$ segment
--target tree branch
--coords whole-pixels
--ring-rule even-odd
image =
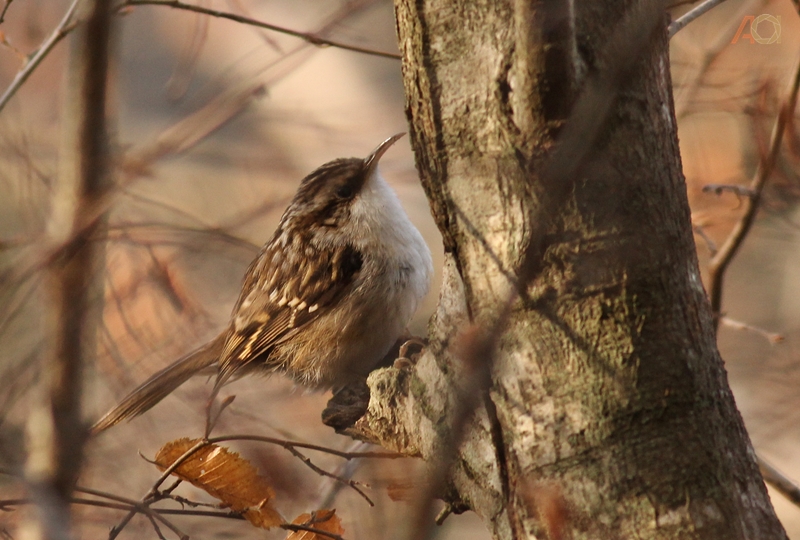
[[[763,190],[776,165],[786,127],[790,117],[794,114],[800,88],[800,62],[795,71],[794,77],[788,94],[781,106],[772,131],[770,145],[766,155],[762,157],[749,187],[748,197],[744,198],[745,212],[711,261],[708,266],[710,299],[715,327],[718,329],[721,314],[724,274],[750,230],[753,224],[760,205]]]
[[[670,39],[678,32],[687,25],[726,0],[706,0],[682,16],[671,23],[668,28],[668,35]]]
[[[763,458],[757,455],[757,461],[762,475],[765,481],[783,495],[796,505],[800,507],[800,486],[779,471]]]
[[[117,8],[117,12],[127,7],[141,5],[159,5],[204,14],[237,22],[269,30],[299,38],[319,47],[334,47],[363,54],[399,60],[401,55],[347,44],[324,38],[314,33],[297,31],[232,13],[209,9],[184,3],[178,0],[126,0]],[[33,54],[25,65],[17,74],[9,86],[0,97],[0,112],[10,100],[54,47],[83,21],[79,20],[73,21],[72,17],[80,0],[73,0],[61,21],[57,26]],[[12,0],[8,0],[0,15],[1,23]]]
[[[320,47],[329,46],[363,54],[398,60],[402,57],[398,54],[379,51],[347,44],[325,38],[313,33],[297,31],[236,14],[185,3],[179,0],[126,0],[121,7],[143,5],[162,6],[194,12],[245,24],[289,35],[304,40],[313,45]]]
[[[2,12],[0,12],[0,24],[4,23],[5,17],[5,16],[9,8],[13,1],[14,0],[6,0],[5,4],[2,10]]]
[[[55,46],[59,42],[74,29],[76,23],[70,24],[73,15],[79,0],[73,0],[61,21],[58,25],[48,37],[40,46],[26,64],[17,74],[9,86],[0,98],[0,112],[16,92],[29,77],[41,62]],[[6,3],[6,10],[11,2]],[[5,8],[2,15],[5,16]]]

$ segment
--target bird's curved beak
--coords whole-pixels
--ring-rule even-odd
[[[394,143],[405,135],[405,132],[401,132],[390,137],[384,141],[370,154],[364,160],[366,175],[368,178],[374,172],[380,159],[383,155]]]

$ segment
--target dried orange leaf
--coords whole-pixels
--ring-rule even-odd
[[[344,531],[339,517],[335,515],[335,510],[327,510],[323,509],[310,514],[306,513],[302,514],[295,519],[291,524],[298,525],[302,525],[337,535],[342,535]],[[330,540],[331,537],[309,531],[296,531],[290,533],[285,540]]]
[[[247,460],[221,446],[210,444],[199,449],[174,470],[172,474],[200,488],[221,501],[233,511],[240,512],[253,525],[266,529],[284,523],[284,518],[269,504],[274,498],[274,492],[264,477],[260,476],[254,466]],[[164,471],[186,452],[196,445],[201,440],[197,439],[182,438],[165,444],[156,455],[155,461],[159,469]]]

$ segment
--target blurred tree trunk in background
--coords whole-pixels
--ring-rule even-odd
[[[48,292],[52,297],[50,321],[54,337],[45,369],[47,397],[28,418],[26,476],[32,500],[38,507],[36,521],[28,526],[26,539],[69,539],[71,524],[70,509],[72,494],[83,465],[83,447],[88,434],[82,418],[83,380],[86,369],[96,359],[98,322],[101,318],[105,245],[96,238],[106,238],[106,219],[102,207],[111,187],[108,157],[108,136],[106,112],[107,81],[111,26],[111,2],[107,0],[90,0],[81,5],[87,19],[72,38],[68,89],[65,107],[61,169],[52,197],[46,248],[52,250],[49,269]]]
[[[456,2],[449,0],[396,0],[396,11],[412,143],[422,180],[444,239],[447,262],[439,309],[430,327],[431,344],[413,368],[396,366],[371,375],[371,406],[349,433],[437,462],[454,452],[444,497],[455,510],[472,509],[485,520],[495,538],[649,539],[698,538],[719,540],[786,538],[772,508],[716,347],[711,312],[700,280],[677,141],[663,10],[650,16],[632,1]],[[476,359],[492,363],[487,391],[460,435],[447,432],[478,368],[469,364],[471,338],[464,328],[491,328],[507,301],[529,248],[538,254],[529,281],[508,316],[494,353]],[[561,149],[560,160],[575,173],[565,180],[553,172],[552,156]],[[442,442],[461,439],[457,453]],[[595,126],[583,116],[601,118]]]

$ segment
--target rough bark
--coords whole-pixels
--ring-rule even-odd
[[[444,498],[483,517],[495,538],[547,538],[555,525],[564,527],[562,539],[786,538],[774,514],[716,347],[711,314],[699,275],[680,160],[671,92],[665,18],[634,52],[632,65],[617,70],[599,132],[587,128],[587,148],[574,150],[579,167],[569,184],[550,185],[544,170],[567,130],[582,120],[572,112],[617,57],[632,51],[617,48],[628,36],[618,33],[639,16],[634,1],[580,2],[550,2],[397,0],[396,9],[412,142],[420,174],[445,243],[447,264],[439,308],[430,326],[430,346],[415,365],[389,368],[371,374],[369,408],[347,433],[435,462],[451,450],[443,447],[470,367],[459,361],[460,332],[470,323],[489,328],[513,289],[525,252],[535,241],[542,245],[536,273],[514,306],[494,354],[488,400],[476,409],[453,461]],[[564,503],[565,519],[546,519],[540,494]]]

